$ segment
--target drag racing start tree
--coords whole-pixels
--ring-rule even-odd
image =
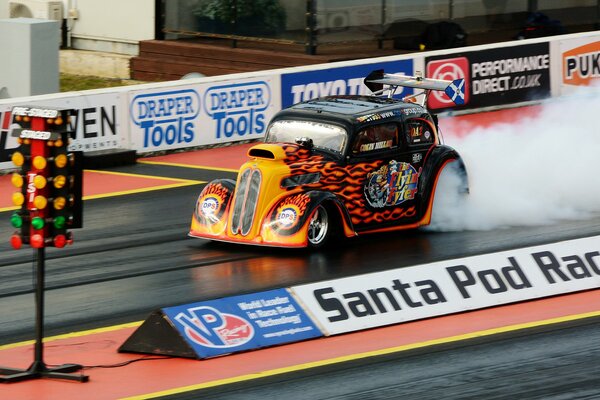
[[[16,137],[20,146],[11,156],[13,163],[20,169],[11,176],[12,183],[18,190],[13,193],[13,203],[19,209],[11,215],[11,224],[18,230],[9,238],[13,248],[19,249],[26,243],[35,250],[37,262],[35,283],[36,321],[34,353],[34,360],[28,369],[8,368],[0,367],[0,383],[9,383],[46,377],[84,382],[88,381],[87,375],[73,373],[84,368],[80,364],[68,364],[49,366],[44,362],[44,310],[45,250],[47,246],[61,248],[73,242],[72,233],[67,229],[82,228],[82,199],[83,153],[68,151],[72,125],[71,120],[74,110],[34,107],[12,107],[12,135]]]
[[[11,215],[11,224],[18,229],[11,237],[10,241],[13,248],[18,249],[24,244],[28,244],[33,248],[55,247],[61,248],[73,241],[72,233],[67,229],[82,228],[82,200],[83,152],[68,151],[70,136],[70,120],[73,110],[26,107],[14,107],[12,111],[13,124],[20,126],[12,130],[20,146],[12,155],[12,161],[20,169],[12,175],[12,183],[19,190],[13,193],[12,199],[15,206],[21,208]]]

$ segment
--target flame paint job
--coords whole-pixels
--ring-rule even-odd
[[[310,217],[320,205],[324,206],[340,234],[349,237],[365,233],[409,229],[429,224],[437,178],[447,163],[457,161],[466,175],[466,171],[458,153],[451,148],[440,143],[436,124],[423,107],[377,100],[373,104],[381,118],[373,121],[354,114],[328,113],[304,105],[295,111],[288,109],[281,112],[273,120],[280,118],[305,118],[326,119],[344,126],[349,135],[348,142],[353,144],[360,130],[376,124],[389,123],[398,124],[398,136],[406,134],[404,138],[398,138],[398,147],[380,150],[381,157],[361,154],[353,154],[349,145],[345,153],[337,155],[304,145],[289,143],[260,143],[248,150],[249,160],[241,166],[237,181],[221,180],[210,183],[200,194],[191,225],[190,236],[230,242],[283,247],[304,247],[308,245],[307,234]],[[231,229],[235,190],[247,184],[244,177],[253,175],[244,171],[259,171],[261,178],[252,226],[242,235],[238,229],[235,234]],[[419,120],[423,125],[423,138],[428,140],[421,143],[411,142],[410,131],[403,128]],[[352,102],[352,98],[345,98],[340,107]],[[361,97],[356,104],[364,104],[368,98]],[[373,114],[373,109],[364,110],[364,115]],[[310,179],[298,178],[311,173]],[[327,105],[331,108],[331,100],[327,97]],[[388,112],[395,109],[401,112]]]

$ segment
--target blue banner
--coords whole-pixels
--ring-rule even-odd
[[[285,289],[274,290],[207,301],[166,308],[162,310],[182,336],[192,347],[201,358],[206,358],[236,352],[304,340],[322,336],[320,331]]]
[[[334,95],[359,95],[370,94],[369,90],[363,83],[364,78],[371,72],[378,69],[383,69],[387,73],[403,73],[407,75],[414,75],[413,59],[375,63],[363,65],[334,68],[321,70],[286,74],[282,74],[281,79],[282,101],[282,108],[288,107],[299,102],[319,97]],[[396,98],[414,93],[412,88],[399,88]]]

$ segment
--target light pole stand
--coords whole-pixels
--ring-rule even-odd
[[[20,369],[0,367],[0,383],[12,383],[31,379],[44,378],[63,379],[84,382],[89,380],[88,376],[81,374],[73,374],[71,373],[83,369],[83,365],[73,364],[65,364],[58,366],[48,367],[44,362],[43,358],[44,316],[45,262],[45,247],[40,247],[37,252],[36,290],[35,294],[36,308],[36,332],[34,361],[28,369]]]

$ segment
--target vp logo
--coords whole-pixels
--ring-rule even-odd
[[[202,346],[213,348],[226,348],[240,346],[250,341],[254,335],[254,328],[250,323],[242,318],[232,314],[222,313],[213,307],[205,306],[201,306],[189,309],[185,312],[181,312],[176,315],[175,319],[184,329],[185,335],[192,341]]]
[[[143,129],[143,147],[180,144],[181,143],[191,143],[194,139],[194,120],[200,113],[200,97],[196,91],[189,89],[175,91],[136,95],[130,105],[130,114],[134,123]]]

